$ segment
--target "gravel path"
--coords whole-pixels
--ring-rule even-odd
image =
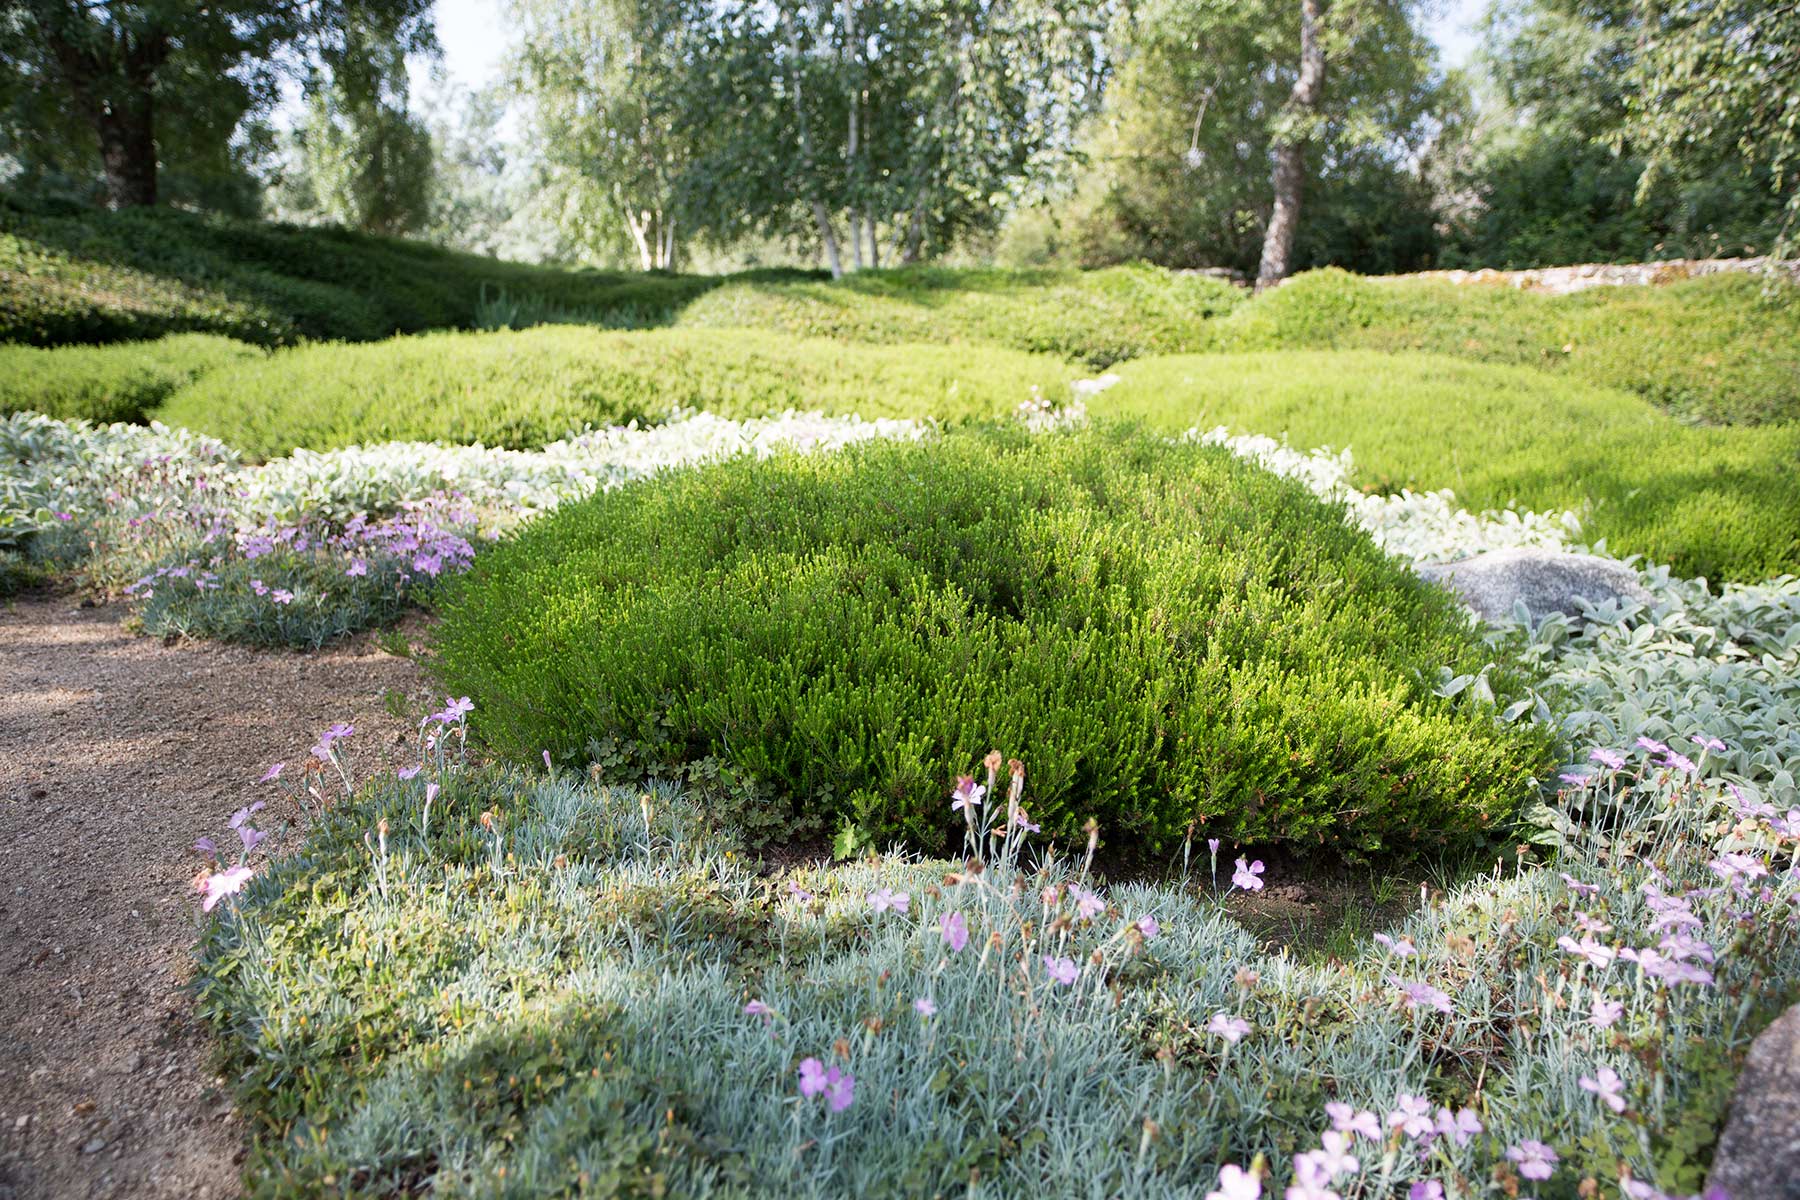
[[[254,781],[268,761],[303,759],[315,735],[336,719],[354,722],[359,769],[397,757],[395,742],[409,727],[385,712],[384,696],[398,690],[418,712],[423,688],[415,663],[379,652],[369,641],[310,655],[203,644],[168,645],[123,631],[118,608],[79,608],[71,596],[30,597],[0,607],[0,1200],[40,1197],[222,1198],[237,1195],[244,1133],[185,992],[198,907],[187,890],[199,863],[187,848],[203,832],[227,844],[226,816],[255,793]]]

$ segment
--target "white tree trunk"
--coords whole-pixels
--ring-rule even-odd
[[[1325,53],[1319,36],[1320,0],[1301,0],[1301,65],[1287,104],[1288,116],[1305,122],[1300,133],[1286,132],[1274,147],[1275,160],[1272,175],[1274,202],[1266,231],[1256,285],[1259,291],[1281,281],[1289,272],[1305,183],[1305,157],[1310,134],[1310,120],[1319,103],[1325,68]]]
[[[833,279],[842,278],[843,270],[839,247],[831,217],[822,201],[813,200],[811,207]]]
[[[653,258],[645,226],[650,215],[647,211],[641,215],[628,207],[625,211],[625,218],[631,235],[639,255],[641,269],[647,271],[653,267]]]

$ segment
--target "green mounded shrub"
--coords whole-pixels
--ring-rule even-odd
[[[1279,353],[1173,356],[1121,365],[1122,383],[1090,402],[1091,411],[1140,419],[1166,432],[1213,426],[1288,438],[1298,448],[1350,449],[1362,483],[1380,491],[1452,489],[1464,507],[1575,511],[1587,536],[1618,554],[1640,553],[1683,572],[1716,580],[1759,581],[1800,569],[1800,424],[1726,429],[1682,424],[1633,395],[1531,370],[1408,353],[1286,351]]]
[[[838,281],[728,281],[686,305],[673,320],[681,326],[770,328],[785,333],[883,343],[909,342],[988,344],[1053,353],[1100,367],[1135,356],[1206,348],[1209,322],[1235,308],[1247,293],[1223,281],[1134,265],[1095,271],[910,268],[854,274]]]
[[[32,213],[0,203],[0,340],[49,345],[143,339],[180,331],[210,331],[263,345],[289,344],[302,339],[375,340],[400,332],[475,325],[483,297],[504,293],[563,308],[664,313],[717,283],[705,277],[545,268],[454,252],[420,242],[360,234],[340,229],[281,225],[157,209],[53,215]]]
[[[260,349],[214,334],[174,335],[150,342],[105,346],[69,346],[52,349],[0,343],[0,414],[33,411],[65,419],[84,419],[100,422],[138,422],[177,389],[222,366],[262,357]]]
[[[1424,351],[1490,362],[1529,365],[1581,381],[1629,390],[1677,416],[1714,424],[1752,424],[1800,421],[1800,287],[1756,275],[1716,275],[1660,286],[1598,287],[1567,295],[1536,294],[1505,286],[1454,284],[1439,280],[1360,278],[1334,269],[1303,273],[1214,324],[1215,350],[1318,348]]]
[[[363,345],[325,344],[278,351],[266,359],[212,374],[174,396],[157,415],[166,422],[211,434],[254,457],[274,457],[300,446],[317,450],[392,440],[438,440],[519,448],[539,446],[587,425],[661,419],[678,406],[737,418],[798,409],[877,416],[993,417],[1029,401],[1034,384],[1047,399],[1062,399],[1077,369],[1056,358],[997,349],[980,354],[934,346],[863,347],[821,339],[792,339],[758,331],[683,331],[605,332],[573,327],[545,327],[522,331],[434,334]]]
[[[568,762],[615,761],[626,773],[703,766],[734,783],[738,819],[753,836],[788,835],[837,821],[843,846],[896,837],[940,849],[951,826],[948,784],[996,746],[1028,763],[1027,806],[1047,833],[1076,837],[1090,816],[1111,836],[1154,849],[1180,842],[1192,825],[1241,840],[1408,852],[1469,840],[1507,815],[1546,765],[1544,735],[1432,694],[1440,666],[1479,671],[1489,654],[1449,595],[1424,585],[1302,488],[1213,450],[1116,430],[1036,437],[989,431],[950,435],[934,444],[868,446],[828,456],[733,462],[669,475],[658,486],[611,492],[532,524],[446,592],[434,666],[444,686],[476,698],[479,727],[499,750],[533,760],[545,748]]]

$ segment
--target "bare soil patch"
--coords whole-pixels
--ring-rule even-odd
[[[389,714],[387,698],[397,691],[419,712],[425,688],[416,662],[382,652],[369,637],[312,655],[201,643],[170,645],[126,631],[118,608],[85,608],[71,595],[29,596],[0,607],[0,1200],[42,1197],[222,1198],[238,1194],[244,1135],[186,991],[198,908],[188,886],[199,864],[189,847],[203,833],[229,844],[229,812],[255,798],[270,798],[254,781],[270,761],[302,761],[317,734],[336,720],[357,725],[350,747],[360,773],[398,760],[411,722]]]

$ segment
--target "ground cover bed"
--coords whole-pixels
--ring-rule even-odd
[[[1032,764],[946,764],[936,803],[965,836],[949,862],[889,854],[772,870],[747,854],[705,782],[606,787],[574,763],[511,769],[461,766],[471,704],[459,700],[423,721],[413,766],[359,782],[357,736],[328,730],[309,761],[267,771],[270,809],[312,814],[304,852],[264,861],[257,813],[245,812],[206,886],[218,917],[202,937],[200,994],[256,1132],[247,1178],[257,1194],[391,1194],[428,1187],[465,1194],[906,1195],[961,1191],[1013,1197],[1081,1187],[1095,1195],[1520,1195],[1683,1196],[1697,1191],[1747,1040],[1789,999],[1800,956],[1794,925],[1800,640],[1800,582],[1709,589],[1651,570],[1652,604],[1492,633],[1532,664],[1533,693],[1518,718],[1559,732],[1569,761],[1523,828],[1538,848],[1465,878],[1346,960],[1303,961],[1256,945],[1220,903],[1263,886],[1261,864],[1229,843],[1199,846],[1166,884],[1107,884],[1088,869],[1086,835],[1049,840]],[[1194,436],[1302,482],[1403,562],[1507,545],[1567,545],[1558,514],[1471,515],[1440,494],[1368,495],[1351,487],[1341,459],[1220,433]]]
[[[167,423],[218,437],[254,457],[271,458],[298,448],[319,450],[399,440],[537,448],[588,426],[663,420],[676,409],[701,409],[720,417],[762,417],[794,408],[868,417],[997,418],[1037,399],[1047,404],[1066,400],[1077,369],[1054,356],[990,349],[978,355],[935,345],[871,346],[742,330],[608,332],[556,325],[521,331],[433,334],[368,344],[321,344],[286,350],[209,375],[175,394],[156,414]]]
[[[1461,362],[1444,356],[1411,353],[1288,351],[1247,354],[1171,356],[1120,365],[1121,383],[1091,402],[1095,413],[1134,417],[1173,433],[1194,425],[1224,424],[1238,431],[1284,436],[1298,447],[1329,446],[1350,451],[1360,485],[1380,491],[1451,489],[1471,509],[1516,507],[1577,514],[1586,540],[1673,566],[1681,574],[1751,583],[1800,569],[1800,424],[1713,428],[1681,423],[1634,395],[1526,368]]]

